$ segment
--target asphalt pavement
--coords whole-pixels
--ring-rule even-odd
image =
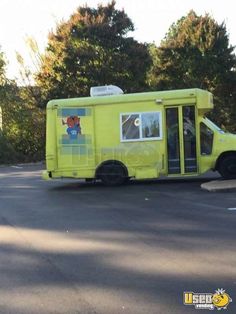
[[[210,310],[196,310],[193,305],[183,305],[183,293],[190,291],[196,293],[212,293],[222,287],[232,299],[225,313],[236,313],[236,195],[234,191],[210,193],[201,189],[201,184],[210,180],[213,174],[193,179],[162,179],[150,181],[133,181],[122,187],[108,188],[99,183],[95,184],[72,180],[41,181],[42,165],[32,166],[0,167],[0,314],[42,314],[57,313],[138,314],[167,314],[208,313]]]

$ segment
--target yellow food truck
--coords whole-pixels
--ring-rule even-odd
[[[195,176],[203,173],[211,169],[216,170],[225,178],[236,178],[236,135],[225,133],[204,115],[213,108],[213,97],[210,92],[199,89],[191,89],[124,94],[117,86],[108,86],[91,88],[91,97],[86,97],[69,99],[51,100],[47,105],[46,150],[46,169],[43,173],[43,179],[56,178],[83,178],[89,180],[100,180],[106,185],[120,185],[130,178],[143,179],[157,178],[162,175],[169,176]]]

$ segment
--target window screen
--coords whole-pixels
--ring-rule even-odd
[[[154,113],[145,113],[141,114],[142,130],[142,138],[153,138],[160,137],[160,113],[158,112]]]

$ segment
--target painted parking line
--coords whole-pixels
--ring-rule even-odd
[[[236,207],[234,208],[228,208],[228,210],[233,211],[235,210],[236,212]]]

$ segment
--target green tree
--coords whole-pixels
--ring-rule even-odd
[[[2,91],[0,105],[2,108],[2,118],[3,122],[0,143],[0,163],[25,162],[30,162],[44,159],[45,141],[45,111],[37,107],[34,99],[28,96],[31,94],[28,92],[27,87],[19,87],[12,81],[7,83]]]
[[[236,93],[235,89],[236,75],[236,58],[234,52],[234,47],[229,45],[229,40],[227,31],[224,23],[218,24],[210,15],[198,16],[194,11],[190,11],[188,15],[183,17],[171,26],[165,37],[162,41],[159,47],[150,46],[149,50],[153,60],[153,64],[148,76],[148,81],[151,87],[156,89],[200,88],[210,90],[215,95],[215,108],[211,116],[220,124],[227,127],[232,130],[236,130],[236,124],[235,115],[231,114],[235,112],[235,107]]]
[[[72,15],[68,21],[62,22],[57,26],[56,31],[49,34],[48,45],[45,53],[42,57],[41,69],[36,76],[36,83],[41,87],[45,100],[52,98],[56,98],[82,96],[89,96],[89,87],[99,85],[112,84],[119,85],[125,92],[143,91],[146,87],[146,73],[151,61],[146,44],[139,43],[127,34],[134,30],[133,23],[123,10],[117,10],[115,7],[115,0],[105,6],[99,4],[97,8],[83,7],[79,7],[76,12]]]
[[[0,86],[2,87],[4,85],[6,77],[5,76],[5,71],[6,63],[5,58],[3,52],[0,51]]]
[[[6,60],[4,55],[3,52],[0,52],[0,107],[1,121],[3,121],[3,126],[1,123],[0,128],[0,163],[5,163],[15,161],[15,151],[13,146],[9,141],[4,131],[4,124],[6,108],[6,95],[8,82],[6,76]]]
[[[0,106],[2,110],[2,129],[0,129],[0,163],[9,163],[40,160],[44,159],[45,133],[45,113],[43,109],[38,108],[36,99],[33,97],[31,87],[26,86],[22,87],[17,86],[15,81],[7,79],[5,72],[6,68],[6,62],[3,53],[0,53]]]

